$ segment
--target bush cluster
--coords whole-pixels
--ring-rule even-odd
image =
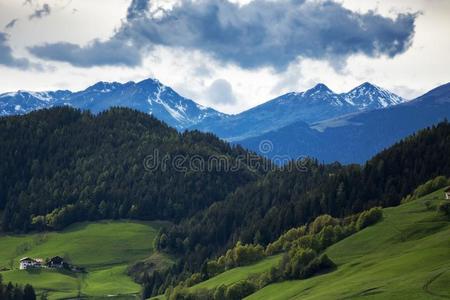
[[[403,198],[401,202],[404,203],[409,202],[429,194],[440,189],[449,185],[450,185],[450,179],[449,179],[444,176],[438,176],[433,179],[430,180],[423,184],[418,186],[412,193]]]
[[[189,300],[194,299],[217,300],[236,300],[241,299],[272,283],[286,280],[305,279],[320,273],[329,271],[337,267],[326,254],[320,253],[331,245],[358,231],[379,221],[382,216],[382,208],[376,207],[341,220],[328,215],[321,215],[308,225],[290,229],[265,249],[260,245],[249,244],[245,245],[239,242],[233,248],[228,250],[225,255],[221,256],[216,260],[209,261],[203,265],[202,272],[193,274],[182,284],[178,285],[174,288],[169,287],[166,291],[166,298],[170,300]],[[273,255],[281,252],[285,252],[278,266],[273,267],[268,271],[261,274],[252,275],[248,278],[228,286],[222,285],[211,290],[203,289],[188,289],[192,286],[227,270],[236,267],[250,264],[260,260],[265,256]]]
[[[447,216],[450,216],[450,201],[441,201],[438,206],[437,208],[439,212]]]

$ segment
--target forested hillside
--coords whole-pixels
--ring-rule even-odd
[[[238,189],[227,197],[225,201],[219,202],[168,230],[161,238],[160,247],[170,252],[184,255],[186,270],[198,270],[206,258],[222,253],[237,242],[267,244],[289,229],[310,221],[315,217],[322,214],[329,214],[335,217],[343,217],[376,206],[393,206],[398,204],[401,199],[422,183],[439,175],[450,176],[450,123],[444,122],[434,127],[426,129],[404,140],[385,150],[363,165],[352,165],[344,166],[337,164],[323,165],[314,160],[308,160],[303,171],[287,168],[273,171],[259,180]]]
[[[323,164],[312,158],[278,167],[238,146],[231,146],[212,135],[193,131],[181,133],[146,114],[128,109],[114,108],[97,115],[69,108],[56,108],[34,112],[23,116],[0,117],[0,151],[2,158],[0,169],[0,205],[2,230],[21,232],[32,230],[58,230],[77,221],[124,218],[153,220],[158,219],[174,221],[174,225],[161,231],[156,240],[157,249],[172,254],[180,258],[171,268],[148,274],[142,269],[138,275],[151,294],[164,291],[165,287],[174,286],[204,268],[208,260],[223,254],[238,242],[259,244],[265,246],[290,229],[312,221],[315,217],[325,214],[340,218],[377,206],[394,206],[421,184],[439,175],[450,177],[450,124],[446,121],[411,136],[383,151],[362,165]]]
[[[59,229],[77,221],[118,218],[179,220],[205,208],[214,202],[222,200],[239,186],[255,180],[259,175],[258,171],[236,160],[251,154],[238,147],[233,147],[210,134],[199,133],[195,131],[180,133],[149,115],[128,109],[115,108],[97,115],[68,108],[56,108],[34,112],[24,116],[4,117],[0,119],[0,151],[1,155],[0,174],[0,211],[3,210],[2,227],[4,231],[26,231],[32,229]],[[209,165],[193,169],[186,165],[193,156]],[[232,173],[228,171],[218,163],[227,163],[235,167]],[[209,157],[221,157],[221,162],[209,161]],[[185,161],[173,161],[177,157],[185,158]]]

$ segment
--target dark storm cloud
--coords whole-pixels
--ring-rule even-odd
[[[136,49],[137,55],[144,55],[145,51],[156,45],[205,51],[222,62],[231,62],[246,68],[256,68],[269,65],[279,70],[285,69],[289,63],[300,57],[319,59],[325,59],[334,63],[356,53],[361,53],[371,57],[385,55],[392,57],[407,50],[414,34],[415,14],[400,14],[394,19],[381,16],[372,11],[363,14],[346,9],[341,4],[331,1],[283,0],[279,1],[259,0],[242,6],[223,0],[184,0],[178,5],[157,18],[148,12],[149,4],[148,0],[134,0],[128,9],[126,22],[108,42],[95,42],[86,47],[71,45],[71,55],[63,55],[54,51],[62,45],[50,44],[31,48],[32,53],[42,58],[69,62],[74,65],[87,67],[97,65],[106,64],[101,54],[110,43],[127,45]],[[118,61],[108,60],[110,64],[125,64],[134,65],[141,60],[124,58],[121,55],[128,55],[122,48],[108,50],[110,57],[116,57]],[[86,60],[85,54],[100,58],[99,62],[93,59]]]
[[[129,7],[128,6],[127,15],[127,20],[131,20],[139,16],[145,15],[145,14],[149,9],[149,0],[133,0]]]
[[[46,3],[44,4],[43,4],[42,8],[37,9],[28,17],[30,21],[31,20],[35,18],[39,18],[39,19],[44,17],[50,15],[51,11],[51,10],[50,6]]]
[[[27,59],[15,58],[12,53],[12,50],[8,43],[8,37],[6,33],[0,32],[0,65],[4,65],[5,66],[14,68],[25,69],[29,67],[30,65],[29,61]]]

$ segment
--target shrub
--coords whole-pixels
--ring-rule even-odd
[[[214,291],[213,296],[213,300],[226,300],[226,291],[227,289],[225,285],[219,285]]]
[[[284,276],[284,278],[289,279],[299,279],[301,273],[306,266],[312,261],[316,258],[317,254],[313,249],[294,248],[289,251],[287,255],[284,256],[280,266]]]
[[[416,199],[431,193],[450,184],[450,179],[448,179],[444,176],[438,176],[431,180],[430,180],[423,184],[418,186],[414,191],[413,193],[407,196],[403,199],[402,198],[402,203],[405,203]]]
[[[238,300],[242,299],[256,291],[256,286],[251,282],[247,280],[243,280],[232,285],[227,288],[225,296],[227,300]]]
[[[324,254],[319,257],[317,257],[307,266],[302,271],[300,275],[300,278],[308,278],[313,276],[319,273],[327,271],[335,268],[336,266],[332,260],[325,254]]]
[[[216,261],[211,261],[207,262],[207,273],[208,277],[212,277],[225,271],[225,267],[223,261],[220,262]]]
[[[330,226],[328,225],[334,226],[339,224],[339,220],[332,217],[333,216],[327,215],[323,215],[319,216],[310,224],[309,229],[310,233],[315,234],[320,232],[325,226]]]
[[[382,208],[380,207],[374,207],[367,211],[362,212],[359,216],[357,222],[356,227],[358,231],[363,229],[378,222],[382,217]]]
[[[450,201],[441,201],[438,205],[438,207],[437,208],[440,213],[442,213],[447,216],[450,216]]]
[[[308,248],[318,251],[321,249],[321,244],[319,240],[316,235],[308,235],[301,237],[293,242],[291,247],[307,249]]]
[[[245,245],[240,242],[238,242],[234,248],[228,250],[225,255],[218,258],[215,265],[210,263],[214,270],[215,271],[233,268],[239,266],[247,265],[257,261],[261,259],[265,256],[264,248],[260,245],[253,245],[251,244]],[[208,269],[208,273],[210,272]]]
[[[185,285],[188,287],[190,287],[198,283],[202,282],[203,279],[202,274],[198,273],[193,273],[195,274],[192,274],[190,278],[189,278],[185,281]]]
[[[306,235],[307,231],[306,226],[302,226],[297,228],[293,228],[289,230],[278,238],[275,242],[269,244],[266,248],[266,255],[274,255],[274,254],[289,250],[291,248],[292,242]]]

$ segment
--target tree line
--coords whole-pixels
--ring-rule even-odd
[[[29,284],[27,284],[23,287],[19,285],[11,283],[12,282],[4,283],[3,280],[1,273],[0,276],[0,299],[5,300],[36,300],[36,295],[33,286]]]

